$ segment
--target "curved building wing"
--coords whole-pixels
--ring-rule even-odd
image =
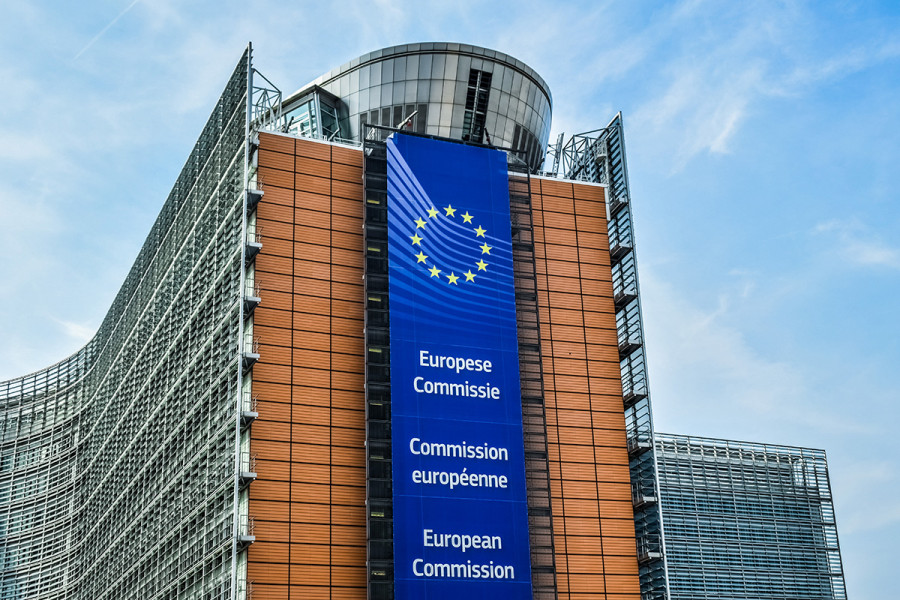
[[[237,66],[97,334],[81,351],[49,368],[0,385],[0,599],[101,599],[180,597],[233,598],[235,565],[245,525],[239,518],[241,439],[238,429],[242,397],[242,349],[246,240],[254,238],[247,226],[245,194],[249,49]]]

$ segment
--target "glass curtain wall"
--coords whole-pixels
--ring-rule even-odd
[[[660,494],[665,530],[671,600],[709,600],[743,598],[763,600],[844,600],[846,594],[825,453],[821,450],[759,444],[657,433],[655,438],[660,481]]]

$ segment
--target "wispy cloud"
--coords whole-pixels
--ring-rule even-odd
[[[834,253],[838,255],[845,261],[862,266],[886,268],[900,271],[900,247],[891,245],[881,240],[877,234],[857,220],[830,220],[816,225],[813,229],[813,233],[819,235],[828,235],[834,244],[832,248]]]
[[[122,18],[126,14],[141,0],[134,0],[91,39],[72,59],[76,60],[95,44],[98,40]]]
[[[799,90],[819,83],[841,78],[885,61],[897,59],[900,55],[900,37],[868,40],[865,44],[831,56],[820,62],[799,64],[785,77],[786,91]]]
[[[724,291],[714,296],[711,307],[698,306],[646,265],[642,270],[642,286],[648,335],[648,360],[653,381],[655,411],[660,418],[657,426],[664,430],[702,430],[704,418],[721,430],[722,423],[737,414],[749,415],[748,423],[771,420],[772,424],[798,426],[824,434],[857,434],[871,431],[871,425],[837,412],[822,402],[818,393],[819,385],[801,365],[788,360],[779,360],[755,348],[737,324],[740,312],[732,306],[748,300],[750,282],[742,281],[735,291]],[[740,424],[736,424],[734,435],[749,437],[755,433],[740,429]],[[785,442],[790,440],[764,439],[771,442]]]
[[[703,151],[720,154],[729,153],[731,140],[746,116],[754,94],[758,91],[765,74],[761,66],[745,65],[735,71],[724,65],[707,65],[685,65],[674,69],[671,83],[660,96],[649,101],[636,112],[635,119],[639,127],[677,134],[670,147],[673,170],[679,170],[693,157]]]
[[[93,337],[96,331],[97,327],[90,324],[74,322],[53,317],[52,320],[58,324],[65,335],[79,342],[86,343]]]
[[[873,503],[867,502],[851,507],[851,513],[840,522],[842,535],[852,535],[869,532],[881,532],[888,528],[900,525],[900,503],[887,501],[888,496],[884,496]],[[867,488],[870,490],[878,488]]]
[[[677,172],[700,153],[727,154],[733,151],[735,138],[759,110],[760,103],[772,98],[803,96],[820,86],[900,56],[900,36],[892,35],[853,40],[831,39],[824,52],[810,40],[819,29],[816,14],[802,4],[774,2],[724,3],[687,0],[670,8],[637,35],[648,40],[644,51],[652,54],[657,71],[644,73],[645,100],[634,111],[631,130],[633,135],[652,140],[670,156],[671,172]]]

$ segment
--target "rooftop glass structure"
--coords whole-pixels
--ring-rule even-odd
[[[285,130],[305,135],[309,132],[327,139],[360,140],[365,125],[396,127],[406,124],[414,132],[493,145],[522,152],[523,159],[533,171],[541,167],[549,136],[552,98],[546,82],[523,62],[501,52],[466,44],[429,42],[388,47],[361,56],[330,71],[284,100]],[[321,119],[321,130],[310,129],[310,114]]]

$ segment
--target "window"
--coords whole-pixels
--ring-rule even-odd
[[[492,78],[491,73],[474,69],[470,69],[465,108],[463,127],[463,139],[479,143],[483,142],[485,119]]]

